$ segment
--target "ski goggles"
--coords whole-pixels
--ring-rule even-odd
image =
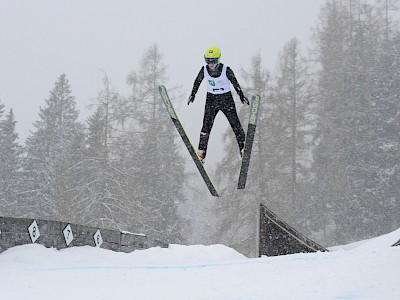
[[[209,65],[210,64],[216,64],[218,63],[218,59],[212,58],[205,58],[205,62]]]

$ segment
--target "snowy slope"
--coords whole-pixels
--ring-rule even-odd
[[[400,247],[389,247],[400,238],[400,229],[385,236],[341,247],[335,247],[333,252],[327,253],[301,254],[253,259],[249,259],[229,248],[221,245],[205,246],[186,246],[172,245],[169,249],[155,248],[133,252],[129,254],[113,252],[88,246],[61,250],[49,249],[39,245],[27,245],[15,247],[0,254],[0,299],[41,299],[186,299],[376,299],[400,299]]]

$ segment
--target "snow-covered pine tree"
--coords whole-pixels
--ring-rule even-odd
[[[343,243],[374,236],[395,228],[398,218],[393,212],[398,211],[395,184],[399,177],[398,134],[398,107],[398,32],[391,31],[387,25],[391,23],[386,5],[383,14],[381,4],[368,4],[357,1],[346,4],[339,1],[328,1],[322,11],[320,25],[316,35],[317,46],[321,60],[321,75],[319,84],[321,99],[318,106],[318,120],[316,145],[313,168],[315,173],[314,198],[320,210],[313,215],[325,220],[326,225],[330,225],[332,237],[325,231],[329,243]],[[314,220],[315,224],[321,222]]]
[[[19,144],[15,126],[16,122],[14,118],[14,114],[11,108],[9,112],[4,119],[0,119],[0,211],[0,215],[5,216],[21,216],[21,189],[22,171],[23,147]],[[0,102],[0,118],[2,117],[4,107]]]
[[[132,231],[137,231],[142,220],[151,218],[146,213],[147,208],[137,205],[136,193],[131,189],[138,180],[140,175],[137,167],[127,163],[130,157],[135,155],[135,151],[128,142],[130,140],[124,126],[118,122],[119,105],[125,100],[119,93],[112,88],[108,76],[104,73],[104,88],[99,92],[95,103],[96,109],[87,122],[86,146],[84,158],[80,165],[84,166],[82,173],[84,178],[76,189],[80,191],[75,197],[71,197],[73,204],[71,211],[71,219],[75,219],[80,223],[101,227]]]
[[[340,110],[345,110],[348,100],[342,88],[345,81],[345,75],[343,71],[345,65],[346,49],[350,43],[351,37],[349,30],[352,26],[349,21],[350,12],[342,9],[341,4],[337,1],[328,1],[321,10],[321,15],[315,36],[316,47],[321,66],[318,85],[319,91],[319,99],[317,107],[317,122],[314,145],[316,145],[313,155],[314,162],[312,168],[315,180],[312,190],[313,212],[310,216],[310,221],[313,230],[322,232],[325,244],[330,238],[334,239],[334,215],[336,209],[341,210],[337,203],[342,203],[347,191],[344,164],[343,160],[345,156],[343,146],[338,136]],[[342,134],[347,131],[342,130]]]
[[[179,205],[185,199],[183,188],[185,179],[184,161],[179,152],[181,144],[160,98],[158,91],[158,85],[166,83],[167,79],[166,67],[163,62],[162,56],[156,44],[147,49],[140,62],[139,71],[132,71],[128,77],[128,82],[132,88],[132,96],[121,106],[125,114],[124,123],[127,127],[125,134],[127,138],[126,143],[132,150],[130,156],[126,156],[125,165],[130,167],[132,173],[139,173],[138,180],[132,182],[131,194],[137,204],[148,209],[152,218],[140,219],[142,229],[155,237],[172,242],[182,242],[180,231],[181,219],[178,212]]]
[[[303,203],[309,201],[306,184],[310,178],[311,154],[311,148],[310,143],[312,139],[313,121],[313,106],[315,102],[315,90],[312,85],[313,81],[306,61],[301,54],[299,41],[295,37],[284,46],[279,60],[277,71],[274,77],[274,84],[272,90],[271,99],[268,99],[271,104],[271,111],[266,130],[270,135],[265,142],[269,153],[265,158],[265,169],[267,181],[267,200],[272,208],[289,223],[296,227],[303,223],[304,218]]]
[[[110,163],[110,159],[109,140],[112,126],[111,121],[111,104],[117,95],[116,93],[110,91],[110,84],[107,75],[104,73],[104,88],[100,91],[95,103],[96,109],[94,113],[88,118],[87,124],[87,132],[85,135],[85,147],[83,159],[80,165],[83,166],[81,173],[83,180],[75,189],[80,192],[75,193],[75,197],[71,197],[72,206],[70,212],[70,218],[76,222],[89,225],[108,228],[119,228],[116,215],[118,211],[112,203],[107,201],[106,198],[115,199],[119,198],[112,193],[108,187],[107,180]],[[118,182],[114,181],[113,186],[119,186]]]
[[[27,157],[25,165],[25,170],[27,174],[26,192],[29,209],[26,215],[61,220],[66,212],[62,210],[69,210],[69,199],[65,197],[65,193],[71,187],[66,178],[70,178],[68,170],[77,163],[73,160],[78,155],[76,152],[82,150],[81,146],[77,147],[75,142],[79,140],[78,136],[82,136],[82,126],[78,121],[78,112],[75,107],[76,106],[75,99],[71,91],[69,81],[64,73],[57,80],[54,87],[51,91],[48,99],[45,100],[46,106],[40,108],[39,117],[40,119],[34,122],[35,131],[28,137],[26,142],[27,152]]]

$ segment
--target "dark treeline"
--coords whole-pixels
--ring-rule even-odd
[[[137,232],[143,232],[157,238],[175,243],[182,242],[180,218],[177,216],[179,200],[183,199],[182,190],[184,171],[183,160],[178,152],[179,147],[175,144],[174,135],[170,135],[169,120],[156,91],[158,85],[166,80],[167,76],[158,47],[154,45],[148,49],[140,64],[140,69],[129,74],[128,81],[133,90],[129,97],[123,97],[111,88],[106,74],[104,74],[104,87],[97,96],[94,111],[85,124],[78,123],[78,112],[75,107],[75,101],[68,78],[64,73],[57,79],[44,107],[40,108],[39,120],[33,123],[34,129],[27,139],[24,148],[19,145],[15,128],[15,121],[12,111],[1,119],[1,143],[0,147],[1,163],[0,214],[5,215],[52,219]],[[2,104],[0,113],[4,116],[4,108]]]
[[[294,38],[283,47],[276,69],[272,74],[264,65],[260,54],[250,58],[249,69],[242,72],[247,95],[259,94],[263,100],[246,190],[238,192],[236,187],[239,164],[236,142],[230,128],[224,135],[226,156],[217,169],[216,177],[222,198],[205,203],[204,190],[189,181],[193,174],[185,174],[184,157],[180,157],[181,144],[163,107],[156,88],[167,81],[167,72],[157,45],[151,46],[141,60],[139,70],[130,72],[127,80],[133,90],[129,96],[123,96],[111,88],[105,73],[104,87],[97,96],[94,111],[85,124],[78,122],[78,114],[70,84],[65,73],[58,78],[24,147],[19,144],[13,112],[0,103],[0,156],[0,215],[39,217],[134,231],[141,231],[171,242],[200,241],[204,243],[225,243],[246,254],[254,254],[255,223],[257,207],[261,201],[291,224],[326,246],[349,242],[378,235],[400,227],[400,32],[393,13],[398,4],[396,0],[387,0],[376,2],[361,0],[330,0],[322,7],[309,53],[303,54],[298,40]],[[183,193],[189,185],[191,208],[182,210],[182,204],[189,196]],[[241,119],[247,121],[248,107],[238,105]],[[189,225],[181,211],[191,213]],[[200,209],[207,204],[207,213]]]
[[[368,238],[400,228],[400,34],[394,15],[398,2],[389,0],[377,2],[352,0],[348,1],[327,1],[322,10],[313,37],[313,45],[307,55],[301,54],[299,41],[295,38],[289,41],[282,50],[276,71],[271,75],[263,65],[259,54],[252,58],[249,70],[242,72],[247,81],[247,94],[261,94],[262,100],[261,114],[249,174],[250,181],[246,187],[246,194],[235,192],[238,163],[228,156],[217,169],[221,185],[225,188],[224,193],[229,195],[229,201],[218,203],[215,208],[216,216],[225,216],[217,220],[214,241],[222,240],[246,251],[254,239],[255,212],[259,202],[266,204],[286,221],[326,246]],[[225,135],[227,153],[236,153],[237,144],[229,129]],[[242,121],[247,119],[247,108],[243,108]],[[241,239],[233,237],[240,232]]]

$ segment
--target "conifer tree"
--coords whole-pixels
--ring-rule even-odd
[[[76,162],[73,158],[77,156],[81,146],[77,147],[76,142],[82,134],[82,127],[78,120],[78,112],[75,107],[76,106],[75,99],[71,91],[69,81],[64,73],[57,80],[53,89],[50,93],[49,98],[45,100],[46,106],[40,108],[39,116],[39,120],[34,122],[35,131],[29,136],[26,143],[27,149],[27,157],[25,168],[28,177],[27,188],[28,201],[30,208],[29,214],[54,219],[62,219],[69,207],[68,200],[64,196],[70,185],[67,180],[68,171]]]
[[[82,163],[83,169],[83,180],[77,187],[79,194],[71,198],[74,204],[71,213],[71,218],[75,218],[81,223],[102,227],[129,231],[138,230],[142,221],[149,218],[145,215],[146,209],[137,205],[137,196],[133,188],[139,177],[138,167],[134,165],[128,158],[132,157],[135,153],[127,141],[129,134],[125,127],[118,122],[118,107],[124,100],[117,91],[112,88],[107,75],[104,74],[104,88],[100,91],[96,100],[96,110],[87,122],[86,146]]]
[[[269,125],[267,131],[271,132],[268,143],[269,154],[266,158],[267,163],[266,167],[268,180],[275,182],[268,191],[268,198],[273,204],[281,215],[292,225],[297,226],[302,218],[302,210],[303,202],[307,196],[305,192],[305,185],[309,176],[311,148],[310,144],[313,126],[313,105],[315,101],[314,90],[312,86],[312,80],[308,74],[308,67],[300,52],[299,41],[295,37],[285,45],[280,57],[278,71],[275,77],[275,83],[272,90],[271,99],[271,116],[268,121]]]
[[[21,196],[21,185],[23,150],[22,146],[18,143],[18,135],[15,128],[16,122],[12,108],[6,116],[4,120],[0,120],[0,215],[7,216],[20,216],[21,214],[20,206],[22,204],[20,200]],[[4,106],[0,104],[0,116],[2,115]]]
[[[165,84],[167,80],[166,67],[163,62],[162,56],[156,44],[148,48],[140,62],[140,67],[138,71],[132,71],[128,77],[128,82],[132,88],[132,95],[121,107],[123,111],[118,115],[124,117],[122,122],[126,127],[125,134],[125,144],[129,149],[124,158],[124,165],[130,167],[130,174],[138,174],[137,179],[131,183],[130,190],[136,204],[147,209],[150,213],[146,219],[141,218],[140,225],[144,230],[161,239],[178,242],[182,240],[180,232],[180,225],[181,220],[178,213],[179,204],[184,200],[183,186],[184,180],[184,162],[179,153],[180,143],[159,95],[158,88],[159,84]]]
[[[325,238],[332,243],[342,243],[377,235],[392,227],[396,218],[389,212],[397,210],[393,200],[393,185],[389,183],[398,180],[398,173],[394,166],[398,166],[398,130],[390,130],[398,125],[395,111],[398,107],[398,90],[398,51],[392,38],[396,35],[389,34],[389,21],[387,13],[379,13],[382,8],[378,5],[361,3],[359,0],[344,6],[341,1],[329,1],[324,8],[318,33],[317,40],[321,61],[321,75],[319,85],[321,98],[318,107],[318,121],[313,169],[315,173],[314,200],[319,212],[313,215],[313,224],[321,224],[321,220],[325,220],[325,227],[331,231],[325,230]]]

